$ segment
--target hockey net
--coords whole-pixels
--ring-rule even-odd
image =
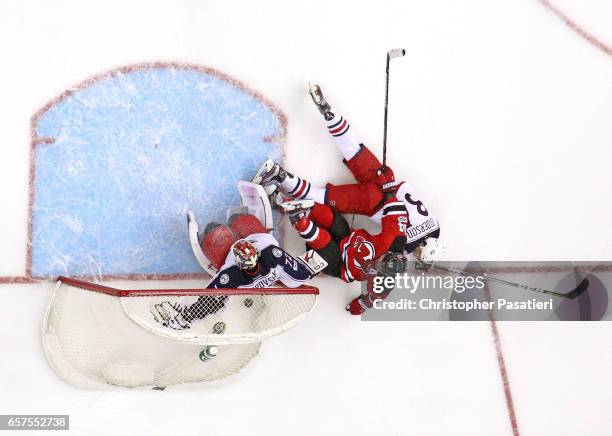
[[[241,289],[194,289],[122,290],[69,278],[59,277],[43,321],[43,348],[52,367],[65,382],[85,388],[102,388],[111,385],[129,387],[164,387],[180,383],[211,382],[221,380],[236,374],[258,354],[263,339],[287,330],[306,316],[315,306],[318,295],[318,288],[303,286],[297,289],[283,288]]]

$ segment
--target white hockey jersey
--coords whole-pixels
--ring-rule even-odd
[[[278,281],[288,287],[295,288],[307,282],[312,276],[310,271],[304,263],[290,255],[278,246],[278,242],[272,235],[265,233],[256,233],[244,238],[255,246],[259,252],[258,269],[254,274],[240,270],[235,263],[235,257],[231,249],[227,256],[224,265],[208,284],[207,288],[260,288],[273,287]]]
[[[406,229],[407,245],[408,245],[431,234],[440,228],[437,217],[429,212],[421,201],[415,196],[413,187],[406,182],[402,182],[397,191],[396,196],[398,200],[403,201],[408,212],[409,225]],[[382,208],[369,218],[380,224],[382,218]]]

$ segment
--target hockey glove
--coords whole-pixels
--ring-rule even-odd
[[[366,300],[362,294],[351,301],[346,307],[346,311],[350,312],[351,315],[360,315],[364,313],[370,306],[367,305]]]
[[[377,180],[382,192],[387,194],[396,192],[399,187],[400,183],[396,181],[394,175],[393,171],[389,167],[383,166],[377,170]]]

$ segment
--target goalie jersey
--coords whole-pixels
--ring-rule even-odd
[[[244,238],[255,245],[259,253],[258,266],[255,272],[244,271],[236,266],[234,253],[230,250],[224,264],[208,285],[207,288],[260,288],[273,287],[279,281],[286,286],[292,288],[298,287],[308,281],[312,276],[310,270],[302,261],[295,258],[280,248],[277,241],[272,235],[265,233],[257,233]]]

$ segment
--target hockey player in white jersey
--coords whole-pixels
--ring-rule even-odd
[[[440,227],[438,220],[415,195],[413,187],[406,182],[396,181],[392,169],[384,166],[365,145],[358,140],[347,120],[342,116],[332,111],[331,107],[324,97],[318,85],[310,85],[310,94],[315,104],[325,119],[327,128],[343,157],[344,161],[358,183],[342,185],[327,184],[324,188],[314,186],[305,179],[294,175],[282,168],[279,164],[269,160],[265,162],[252,181],[261,184],[271,193],[277,185],[283,193],[293,199],[300,200],[307,199],[330,206],[340,213],[350,213],[366,215],[376,222],[380,224],[386,195],[392,194],[405,205],[408,212],[408,224],[406,228],[406,237],[405,254],[413,253],[419,262],[431,262],[440,256],[442,247],[438,242]]]
[[[295,258],[280,248],[275,238],[269,234],[253,234],[234,243],[223,267],[209,283],[206,288],[262,288],[271,287],[280,282],[287,287],[294,288],[298,287],[312,278],[313,273],[301,259]]]
[[[206,289],[249,288],[260,288],[273,287],[278,281],[287,287],[294,288],[298,287],[310,280],[316,273],[309,265],[300,258],[295,258],[280,248],[277,240],[271,235],[267,233],[255,233],[233,243],[223,265],[208,284]],[[228,296],[202,296],[194,303],[189,305],[173,304],[169,302],[163,302],[150,308],[155,320],[164,326],[179,330],[190,328],[190,324],[195,320],[201,319],[222,309]]]

